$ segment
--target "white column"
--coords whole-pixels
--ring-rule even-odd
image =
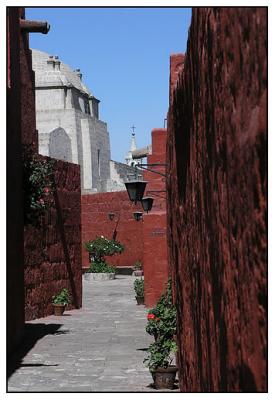
[[[83,188],[86,189],[91,189],[92,187],[92,172],[91,151],[90,135],[89,130],[89,124],[87,119],[81,119],[82,142],[83,164]]]

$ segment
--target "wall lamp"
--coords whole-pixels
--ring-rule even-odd
[[[109,212],[108,215],[110,221],[112,221],[114,219],[115,215],[113,212]]]
[[[142,206],[143,210],[147,212],[151,210],[153,205],[154,199],[151,197],[143,197],[141,201]]]
[[[143,213],[138,211],[137,211],[133,213],[133,215],[136,221],[140,221],[142,218]]]
[[[145,167],[150,166],[151,167],[158,166],[166,166],[166,164],[157,163],[151,164],[144,164],[138,163],[135,167],[135,175],[134,173],[135,179],[133,180],[124,182],[130,201],[136,204],[139,200],[141,203],[144,211],[149,212],[152,208],[154,199],[151,197],[143,197],[145,190],[147,182],[142,180],[137,179],[138,175],[137,169],[140,168],[159,175],[166,177],[166,174]],[[151,193],[156,192],[167,192],[165,191],[150,191]],[[157,196],[160,197],[162,196]]]
[[[137,203],[137,201],[141,201],[142,200],[145,189],[147,182],[148,181],[144,181],[135,179],[136,180],[125,182],[124,183],[126,187],[130,201]]]

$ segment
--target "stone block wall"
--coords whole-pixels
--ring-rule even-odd
[[[25,316],[26,320],[44,317],[53,313],[52,306],[52,296],[56,294],[63,288],[67,288],[71,295],[71,303],[69,308],[80,308],[82,304],[81,238],[81,203],[80,180],[80,166],[59,160],[55,164],[54,178],[57,189],[51,198],[52,204],[50,208],[40,220],[40,226],[25,225],[24,244],[25,282]]]
[[[131,266],[138,260],[143,261],[143,222],[134,220],[133,211],[141,211],[141,206],[138,204],[136,205],[130,202],[128,195],[126,191],[120,191],[118,192],[110,192],[94,194],[86,194],[81,196],[82,208],[82,212],[81,216],[82,222],[82,258],[83,266],[89,266],[89,259],[87,251],[84,248],[84,243],[93,239],[97,236],[104,236],[111,239],[116,229],[116,239],[125,245],[125,251],[121,254],[107,258],[108,263],[119,266]],[[115,216],[114,220],[110,221],[108,215],[109,212],[114,212]],[[120,216],[118,221],[118,214]]]
[[[267,216],[266,202],[267,150],[267,8],[194,8],[183,72],[180,59],[171,58],[170,105],[168,123],[168,218],[169,254],[174,281],[175,298],[178,309],[179,381],[181,390],[189,392],[246,392],[267,390]],[[177,76],[174,67],[179,69],[177,82],[173,81]]]

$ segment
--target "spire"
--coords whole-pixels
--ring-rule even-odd
[[[131,143],[130,150],[127,152],[125,160],[126,160],[126,164],[130,165],[132,166],[136,164],[132,157],[132,152],[136,150],[137,148],[136,144],[135,133],[134,131],[136,127],[134,125],[130,128],[132,129],[131,138]]]
[[[130,150],[132,152],[138,148],[136,146],[135,133],[132,133],[131,141],[131,145]]]

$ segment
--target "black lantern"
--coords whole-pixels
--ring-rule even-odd
[[[138,221],[142,219],[142,217],[143,213],[141,212],[136,211],[136,212],[133,213],[135,220]]]
[[[132,181],[124,182],[127,190],[130,201],[137,203],[137,201],[141,201],[144,193],[147,182],[148,181],[144,181],[134,180]]]
[[[148,213],[152,208],[154,199],[151,197],[143,197],[141,201],[142,206],[144,211],[146,211]]]

